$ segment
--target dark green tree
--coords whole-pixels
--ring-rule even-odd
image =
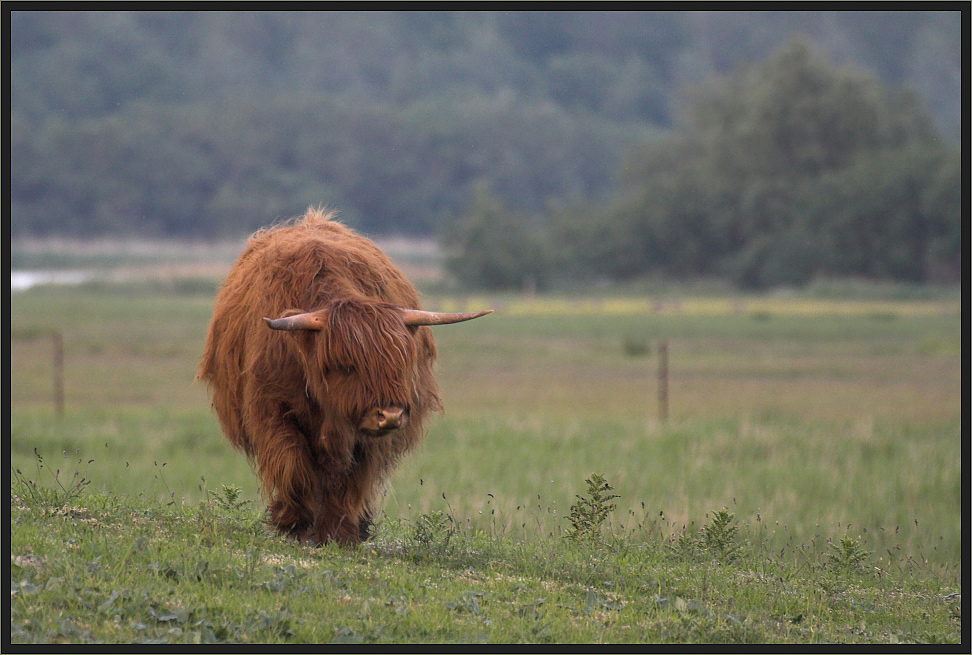
[[[890,211],[881,205],[890,196],[876,189],[901,183],[901,169],[919,149],[935,149],[936,133],[914,95],[885,86],[852,69],[835,67],[803,41],[795,41],[762,63],[750,65],[690,90],[672,136],[640,146],[626,164],[627,194],[615,214],[631,236],[628,241],[650,269],[672,276],[723,275],[748,288],[806,281],[815,274],[848,273],[903,279],[924,279],[927,266],[924,253],[929,235],[917,205],[925,186],[938,177],[939,156],[909,176],[909,203]],[[801,205],[814,202],[814,193],[826,198],[841,197],[853,206],[841,205],[841,212],[852,212],[857,236],[820,236],[837,225],[825,210],[811,211]],[[853,265],[828,260],[825,250],[841,247],[840,257],[858,259]],[[825,177],[831,181],[826,188],[811,185]]]
[[[484,185],[479,185],[469,208],[447,231],[444,242],[447,253],[446,268],[464,288],[495,289],[534,289],[546,282],[547,263],[544,250],[536,234],[529,229],[525,218],[510,211],[501,199],[491,193]]]
[[[917,282],[928,281],[958,281],[960,273],[960,229],[961,203],[960,154],[937,145],[927,145],[865,154],[845,168],[825,174],[805,184],[796,195],[792,212],[795,222],[802,224],[816,258],[813,268],[819,274],[836,277],[859,277]]]

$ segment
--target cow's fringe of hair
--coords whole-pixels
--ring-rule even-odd
[[[334,214],[313,208],[293,223],[262,230],[254,234],[219,290],[198,374],[212,389],[213,404],[227,439],[247,454],[257,470],[271,513],[271,521],[282,531],[320,543],[332,539],[356,543],[371,512],[381,483],[402,454],[422,441],[424,416],[441,407],[432,366],[437,351],[428,327],[405,327],[394,307],[418,307],[418,296],[411,284],[375,245],[331,219]],[[364,436],[350,426],[376,403],[408,408],[409,425],[380,437]],[[314,310],[327,310],[327,328],[321,331],[280,332],[269,329],[262,318]]]

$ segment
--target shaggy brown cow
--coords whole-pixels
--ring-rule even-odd
[[[382,481],[401,455],[421,442],[423,421],[430,411],[442,408],[431,364],[437,353],[429,325],[464,321],[490,312],[446,314],[420,311],[415,288],[375,245],[333,220],[331,214],[312,209],[294,223],[254,233],[217,294],[217,299],[197,377],[209,383],[216,413],[227,439],[248,456],[260,477],[271,524],[293,538],[320,544],[333,540],[350,545],[367,539],[375,501]]]

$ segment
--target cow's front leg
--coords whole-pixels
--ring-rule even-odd
[[[253,456],[262,485],[262,495],[268,501],[269,523],[280,532],[295,539],[303,539],[313,523],[313,504],[316,473],[315,461],[304,435],[293,422],[282,418],[275,418],[268,421],[263,430],[264,438],[256,443],[260,445]]]

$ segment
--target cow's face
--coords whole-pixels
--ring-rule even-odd
[[[363,311],[345,307],[329,316],[328,327],[315,335],[317,363],[324,380],[325,403],[335,415],[369,435],[379,436],[406,426],[413,408],[415,369],[418,363],[415,340],[412,332],[394,311]]]
[[[419,399],[414,388],[420,378],[420,367],[430,367],[434,347],[421,343],[419,330],[426,330],[420,326],[458,322],[481,316],[488,312],[462,313],[437,313],[397,307],[389,304],[356,299],[334,301],[322,310],[288,315],[278,319],[265,319],[272,329],[294,331],[308,378],[308,391],[314,395],[326,415],[369,435],[382,435],[407,426],[410,415]]]
[[[321,407],[328,420],[343,426],[354,426],[357,430],[370,436],[379,436],[406,426],[412,408],[414,369],[416,365],[416,348],[412,332],[393,309],[370,303],[345,301],[330,304],[328,308],[308,314],[308,323],[320,328],[301,330],[294,335],[303,358],[308,390]]]

